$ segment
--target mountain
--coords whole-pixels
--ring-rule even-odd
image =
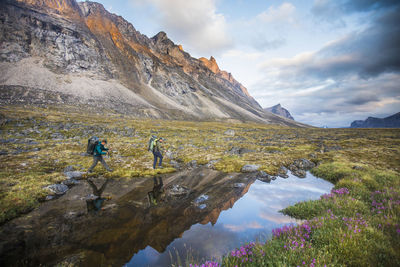
[[[0,4],[0,100],[2,104],[17,103],[48,105],[62,104],[94,108],[98,111],[111,110],[140,117],[168,119],[240,121],[251,121],[261,123],[274,123],[293,126],[305,126],[265,112],[249,93],[245,87],[234,79],[230,73],[220,70],[214,58],[208,60],[204,58],[198,59],[191,57],[181,46],[173,43],[163,31],[151,38],[140,33],[128,22],[121,17],[106,11],[102,5],[94,2],[77,2],[73,0],[3,0]]]
[[[284,108],[279,104],[276,105],[268,108],[264,108],[264,110],[280,116],[287,118],[291,120],[294,120],[294,118],[293,118],[288,110]]]
[[[385,118],[381,118],[369,117],[365,120],[357,120],[352,122],[350,128],[400,128],[400,112],[397,113],[391,116]]]

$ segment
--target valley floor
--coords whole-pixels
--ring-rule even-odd
[[[259,169],[271,175],[276,175],[298,159],[305,158],[319,165],[312,170],[314,174],[334,183],[335,191],[319,200],[299,203],[284,210],[288,215],[307,220],[302,226],[281,229],[276,231],[273,239],[265,244],[249,244],[233,252],[222,261],[225,266],[245,265],[264,266],[274,265],[349,266],[389,266],[400,265],[399,253],[400,249],[400,201],[399,197],[400,179],[400,129],[336,129],[294,128],[272,125],[238,123],[141,120],[111,112],[83,112],[72,107],[40,107],[11,105],[0,107],[0,224],[6,222],[37,207],[52,194],[45,186],[62,182],[67,179],[66,172],[77,171],[81,179],[100,176],[116,179],[134,179],[141,176],[151,177],[155,174],[173,172],[178,169],[203,165],[223,172],[240,172],[245,164],[260,165]],[[107,139],[111,152],[105,159],[115,172],[107,173],[100,164],[91,175],[84,173],[92,162],[92,158],[85,155],[87,140],[92,134]],[[166,138],[165,169],[152,170],[153,155],[146,150],[151,134]]]

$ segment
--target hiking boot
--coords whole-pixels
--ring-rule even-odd
[[[161,169],[165,168],[162,166],[157,167],[160,169]]]
[[[108,169],[109,172],[113,172],[115,170],[111,169]]]

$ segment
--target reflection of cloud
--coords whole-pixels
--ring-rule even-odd
[[[223,226],[227,229],[228,229],[233,232],[240,232],[245,231],[249,229],[263,229],[264,227],[259,223],[255,221],[251,221],[253,222],[238,225],[228,224],[223,224]]]
[[[288,216],[283,215],[279,213],[267,211],[264,211],[260,213],[259,216],[260,217],[270,222],[273,222],[277,224],[284,224],[295,223],[299,221]]]

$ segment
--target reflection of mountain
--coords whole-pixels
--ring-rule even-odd
[[[247,178],[244,174],[232,175],[223,174],[207,169],[181,172],[164,178],[165,188],[173,184],[179,184],[191,189],[189,196],[183,199],[168,199],[162,200],[155,206],[148,206],[147,193],[154,187],[152,179],[139,179],[129,184],[134,189],[115,198],[115,202],[104,206],[102,213],[78,216],[68,219],[64,214],[71,214],[71,211],[66,211],[62,198],[58,199],[51,207],[44,207],[49,211],[33,214],[31,219],[26,219],[26,224],[30,226],[32,231],[21,231],[9,226],[8,228],[15,238],[7,238],[9,251],[1,250],[1,260],[7,259],[7,264],[16,264],[15,259],[20,259],[22,255],[34,265],[56,263],[66,258],[78,260],[78,265],[89,266],[112,265],[123,265],[137,252],[149,246],[160,252],[165,251],[166,247],[175,239],[179,237],[193,225],[199,223],[206,224],[210,222],[214,224],[222,211],[230,208],[246,192],[255,179]],[[202,194],[206,194],[210,197],[205,203],[207,208],[201,209],[194,204],[194,200]],[[78,208],[74,212],[78,213],[86,209],[78,197],[67,205]],[[114,184],[106,188],[110,190],[121,190],[122,186]],[[238,182],[246,184],[244,188],[234,188],[233,184]],[[110,208],[115,204],[117,208]],[[4,232],[0,235],[2,239]]]

